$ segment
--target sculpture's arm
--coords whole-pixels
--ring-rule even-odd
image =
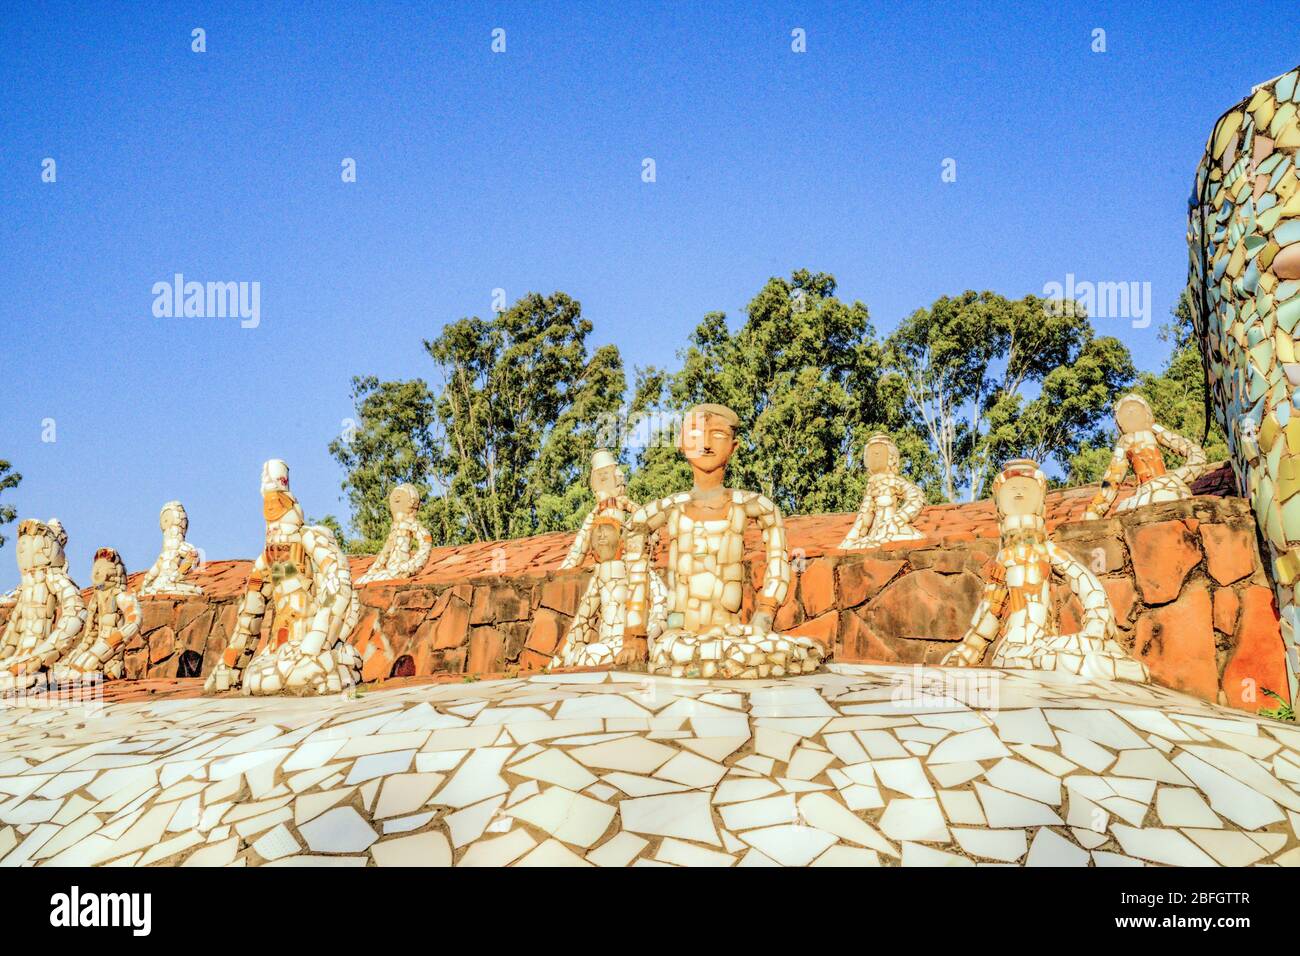
[[[18,633],[19,608],[16,603],[6,622],[3,633],[0,637],[0,661],[6,660],[16,652]]]
[[[1095,520],[1104,517],[1112,505],[1118,493],[1119,488],[1127,473],[1129,467],[1125,448],[1122,443],[1117,443],[1103,478],[1099,489],[1084,513],[1083,520]]]
[[[1050,542],[1046,545],[1053,568],[1065,577],[1071,589],[1078,599],[1082,608],[1081,634],[1091,638],[1104,639],[1113,635],[1115,630],[1115,620],[1105,589],[1094,573],[1067,551]]]
[[[653,556],[649,546],[652,534],[667,523],[670,508],[675,504],[672,497],[652,502],[638,509],[629,520],[625,532],[625,563],[627,568],[629,593],[625,624],[625,635],[631,637],[645,637],[647,632],[649,605],[649,575],[653,572],[650,566]]]
[[[997,636],[1009,596],[1003,563],[997,560],[985,585],[980,602],[974,612],[967,630],[960,643],[942,659],[942,663],[963,666],[973,666],[981,661],[989,645]]]
[[[874,515],[874,499],[869,490],[864,492],[862,501],[852,526],[840,545],[840,549],[852,549],[860,547],[861,542],[869,532]]]
[[[396,533],[391,533],[386,536],[384,543],[367,571],[358,577],[355,583],[359,585],[369,583],[374,580],[388,577],[388,564],[395,545]]]
[[[267,564],[264,551],[254,563],[246,584],[244,597],[241,601],[235,629],[223,654],[222,662],[225,667],[241,673],[254,652],[273,587],[267,572]]]
[[[176,564],[176,570],[179,576],[185,576],[199,564],[199,550],[194,545],[186,541],[182,540],[177,543],[176,550],[177,555]]]
[[[162,572],[165,555],[167,550],[164,546],[164,552],[159,554],[155,561],[146,572],[139,585],[141,591],[146,591],[151,588]]]
[[[42,665],[49,667],[74,648],[87,618],[87,609],[76,586],[66,575],[58,574],[47,579],[59,603],[58,621],[45,641],[34,650],[31,657],[40,658]]]
[[[413,533],[415,537],[415,551],[408,564],[406,574],[411,575],[417,574],[424,569],[432,550],[432,534],[417,518],[413,523]]]
[[[1204,473],[1206,466],[1206,454],[1203,448],[1198,444],[1180,434],[1155,423],[1152,429],[1158,442],[1184,459],[1184,463],[1170,472],[1188,484]]]
[[[918,486],[901,476],[897,476],[897,481],[901,487],[902,499],[899,505],[899,517],[901,525],[911,525],[920,514],[925,504],[924,494]]]
[[[764,633],[765,627],[770,628],[771,620],[787,596],[791,579],[791,568],[786,549],[786,536],[782,516],[776,505],[760,493],[749,498],[744,505],[746,514],[759,522],[766,551],[766,559],[763,585],[755,599],[755,612],[750,623]]]
[[[302,542],[314,570],[315,583],[314,595],[317,607],[309,630],[302,642],[301,649],[304,656],[315,656],[325,649],[326,642],[346,615],[353,592],[351,578],[346,559],[332,535],[316,526],[303,529]]]
[[[559,567],[559,571],[579,567],[584,560],[589,544],[591,530],[598,509],[593,508],[586,516],[574,539],[566,557]]]

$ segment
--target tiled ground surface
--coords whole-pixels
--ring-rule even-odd
[[[964,671],[954,699],[904,699],[910,668],[841,665],[819,675],[768,682],[676,681],[633,674],[587,673],[374,690],[354,699],[202,699],[172,688],[155,699],[112,702],[96,717],[69,710],[0,710],[0,865],[367,865],[962,865],[1004,862],[1056,865],[1300,863],[1300,729],[1220,709],[1168,690],[1026,672]]]

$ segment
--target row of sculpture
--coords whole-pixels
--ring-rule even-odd
[[[685,414],[678,447],[692,469],[692,489],[641,506],[630,500],[616,458],[603,449],[593,456],[590,483],[597,504],[587,515],[561,568],[576,568],[593,556],[592,576],[551,666],[625,665],[675,677],[761,678],[818,670],[828,650],[811,637],[773,632],[774,615],[788,597],[792,576],[782,513],[760,493],[725,487],[725,467],[737,448],[738,417],[723,405],[703,404]],[[419,490],[403,483],[390,492],[391,530],[370,568],[353,582],[347,557],[328,527],[308,525],[290,486],[288,464],[274,459],[263,465],[261,488],[267,536],[250,572],[229,643],[204,684],[209,693],[241,688],[245,694],[330,694],[358,682],[364,661],[349,639],[360,613],[357,586],[419,574],[432,551],[431,534],[418,522]],[[1092,572],[1048,539],[1045,527],[1046,478],[1033,461],[1010,462],[992,483],[1003,543],[968,633],[944,662],[965,667],[980,663],[998,637],[993,665],[1062,670],[1089,676],[1146,680],[1146,671],[1114,642],[1114,620],[1104,590]],[[89,609],[67,572],[65,531],[55,519],[20,523],[17,549],[21,580],[0,643],[0,691],[43,681],[122,676],[125,645],[140,627],[140,603],[128,589],[126,569],[116,550],[102,547],[95,556]],[[1156,425],[1144,399],[1127,395],[1115,407],[1121,434],[1105,479],[1086,517],[1100,517],[1111,505],[1130,465],[1137,474],[1138,488],[1119,508],[1188,497],[1187,483],[1204,467],[1204,454],[1193,443]],[[912,524],[925,501],[919,489],[900,474],[900,453],[888,435],[870,438],[863,453],[869,476],[861,508],[841,548],[861,549],[924,537]],[[187,516],[179,501],[162,508],[163,550],[140,583],[139,595],[190,596],[203,592],[189,577],[199,562],[199,551],[186,541]],[[1054,570],[1064,578],[1084,610],[1078,634],[1058,635],[1049,587]],[[750,521],[758,524],[765,553],[749,621],[742,612],[747,574],[744,536]],[[662,578],[652,565],[655,542],[661,539],[668,553]],[[1161,445],[1186,457],[1185,465],[1166,472]]]

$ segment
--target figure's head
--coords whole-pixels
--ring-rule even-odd
[[[678,448],[696,473],[712,473],[724,469],[738,446],[738,441],[735,434],[739,424],[739,418],[734,411],[722,405],[707,403],[694,406],[684,414]]]
[[[592,526],[589,546],[597,561],[602,562],[612,560],[620,556],[622,548],[623,526],[618,517],[602,513],[595,518]]]
[[[1046,477],[1035,461],[1028,459],[1016,459],[1006,463],[993,482],[993,497],[1000,518],[1028,516],[1044,517],[1047,485]]]
[[[403,483],[396,486],[390,491],[388,499],[391,515],[395,518],[415,514],[420,506],[420,491],[415,485],[408,483]]]
[[[1128,394],[1119,399],[1114,406],[1114,416],[1121,433],[1126,434],[1151,430],[1154,424],[1154,416],[1150,406],[1146,399],[1137,394]]]
[[[127,582],[127,574],[124,563],[116,549],[104,547],[98,550],[95,555],[92,570],[92,586],[99,588],[107,586],[125,587]]]
[[[51,523],[44,523],[34,519],[29,519],[21,522],[18,527],[17,560],[20,572],[29,572],[48,567],[59,567],[66,563],[63,550],[63,542],[67,541],[61,526],[53,527]]]
[[[173,528],[179,529],[181,536],[184,537],[188,529],[188,516],[180,500],[166,502],[160,513],[160,527],[163,533]]]
[[[594,452],[592,456],[589,482],[591,490],[598,501],[615,497],[625,492],[624,476],[613,453],[607,450],[601,449]]]
[[[887,434],[879,433],[869,438],[864,449],[864,464],[870,474],[896,474],[899,470],[901,459],[899,451],[893,440]]]
[[[261,486],[263,501],[263,514],[267,523],[278,522],[300,526],[305,522],[299,505],[295,497],[289,489],[289,469],[287,463],[282,460],[274,459],[264,463],[262,471]]]

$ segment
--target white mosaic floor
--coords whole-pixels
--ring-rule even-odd
[[[354,699],[190,699],[109,705],[95,718],[76,710],[0,710],[0,865],[654,865],[1094,865],[1300,863],[1300,728],[1224,710],[1166,690],[1025,672],[963,671],[954,699],[927,700],[909,692],[912,669],[839,665],[831,673],[768,682],[682,681],[631,674],[575,674],[373,691]]]

